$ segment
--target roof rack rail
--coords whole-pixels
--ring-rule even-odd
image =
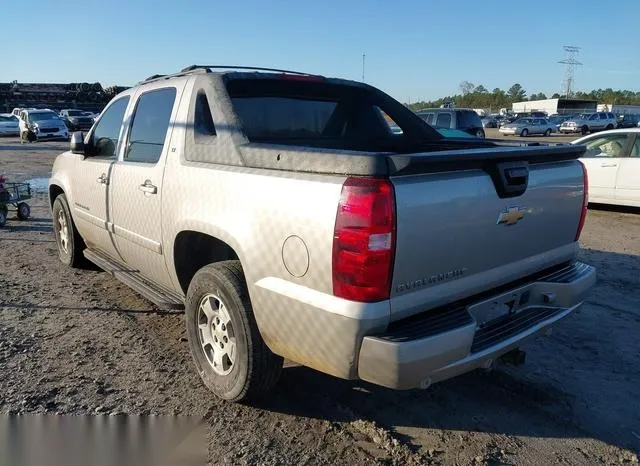
[[[169,78],[182,76],[193,73],[209,73],[214,69],[248,70],[277,72],[281,73],[323,78],[323,76],[315,74],[289,70],[271,68],[244,66],[228,65],[191,65],[176,73],[163,75],[164,74],[155,74],[139,82],[141,83],[147,83],[163,79],[169,79]]]
[[[224,65],[192,65],[183,69],[182,72],[189,72],[194,71],[200,69],[204,69],[208,72],[213,69],[224,69],[243,70],[266,71],[309,76],[314,76],[321,77],[321,75],[297,71],[278,69],[273,68],[257,67],[248,66]]]
[[[139,82],[140,83],[147,83],[158,80],[165,79],[170,79],[168,78],[183,76],[190,73],[195,72],[206,72],[206,70],[200,69],[196,69],[185,71],[184,70],[176,73],[168,74],[156,74],[149,77]]]

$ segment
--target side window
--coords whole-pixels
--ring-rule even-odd
[[[584,157],[624,157],[624,148],[627,142],[628,135],[624,134],[614,134],[605,136],[597,137],[585,143],[586,149]]]
[[[605,113],[601,113],[600,115],[599,113],[599,118],[602,120],[606,120],[607,118],[607,114]]]
[[[608,113],[608,117],[611,119],[615,119],[616,118],[614,114],[612,113]]]
[[[425,114],[421,114],[419,115],[421,119],[423,119],[427,124],[431,125],[433,124],[433,120],[434,114],[432,113],[427,113]]]
[[[163,149],[177,90],[173,87],[146,92],[138,99],[128,140],[127,150],[124,155],[124,161],[154,163],[158,161]]]
[[[111,158],[115,157],[115,153],[125,112],[129,102],[129,96],[125,96],[112,103],[103,113],[102,117],[94,129],[92,136],[92,146],[91,155],[99,157]]]
[[[631,150],[630,155],[632,157],[640,157],[640,137],[636,136],[635,142]]]
[[[439,113],[437,114],[437,118],[435,124],[436,127],[441,128],[450,128],[451,124],[451,114],[447,112],[443,113]]]
[[[375,108],[383,122],[386,129],[393,134],[403,134],[402,130],[392,118],[381,109],[375,105],[374,109]]]
[[[589,119],[590,120],[597,120],[598,118],[598,114],[594,114],[590,116]]]
[[[215,128],[208,100],[204,90],[199,90],[196,96],[194,119],[194,132],[197,141],[202,136],[215,136],[216,134]]]

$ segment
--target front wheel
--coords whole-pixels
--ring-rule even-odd
[[[52,210],[53,216],[54,231],[60,259],[64,264],[75,268],[81,266],[85,261],[83,254],[85,248],[85,244],[76,228],[70,213],[68,203],[64,194],[60,194],[54,201]]]
[[[581,128],[581,133],[582,135],[586,135],[589,131],[588,125],[587,127],[586,125]]]
[[[186,316],[187,334],[191,353],[198,372],[206,387],[221,399],[236,402],[255,400],[271,390],[279,378],[283,364],[283,358],[272,353],[261,337],[254,315],[247,288],[243,271],[239,261],[224,261],[205,266],[196,273],[189,286],[186,299]]]
[[[1,205],[0,208],[0,228],[5,226],[6,224],[7,217],[8,213],[8,209],[7,209],[6,205]]]
[[[552,132],[551,129],[547,129],[544,134],[544,136],[548,137],[549,136],[550,136]]]
[[[525,137],[528,136],[529,133],[527,129],[526,128],[522,130],[520,134],[521,137]]]

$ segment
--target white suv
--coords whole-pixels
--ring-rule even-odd
[[[562,133],[578,133],[585,134],[600,130],[608,130],[616,128],[617,121],[616,116],[610,112],[598,112],[596,113],[587,113],[578,115],[576,118],[569,119],[561,124],[559,130]]]
[[[21,142],[29,141],[28,134],[35,135],[35,140],[48,139],[69,139],[69,132],[65,123],[56,112],[48,109],[35,109],[31,110],[25,110],[21,111],[19,125]]]

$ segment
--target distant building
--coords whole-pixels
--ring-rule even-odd
[[[512,104],[512,112],[517,113],[536,111],[541,111],[545,112],[549,115],[556,114],[569,114],[585,112],[596,112],[598,104],[596,100],[556,98],[554,99],[549,99],[530,101],[517,102]]]

